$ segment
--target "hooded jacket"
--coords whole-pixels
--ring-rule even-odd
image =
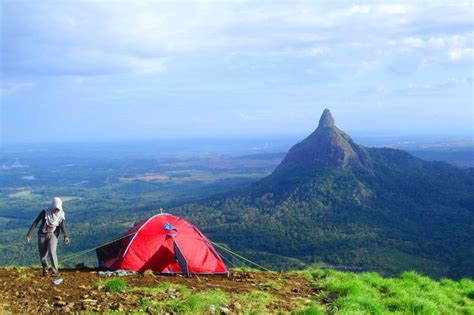
[[[30,227],[26,236],[31,238],[34,230],[40,221],[40,226],[38,231],[38,235],[44,234],[43,229],[47,221],[49,226],[55,226],[54,234],[58,237],[61,232],[66,237],[68,237],[68,233],[66,231],[64,222],[65,218],[61,199],[57,197],[54,197],[52,206],[48,208],[41,211]],[[60,210],[58,214],[54,215],[52,210],[56,208]]]

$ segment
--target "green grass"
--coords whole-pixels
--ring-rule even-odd
[[[469,279],[463,279],[459,281],[444,279],[440,281],[436,281],[412,271],[403,273],[397,278],[385,278],[376,273],[365,273],[359,274],[317,269],[300,272],[312,282],[314,286],[322,291],[318,303],[325,305],[327,313],[342,314],[451,314],[474,314],[474,282]]]
[[[282,285],[282,281],[270,281],[272,280],[265,282],[264,281],[263,286],[264,286],[277,290],[281,289]]]
[[[23,281],[27,281],[29,280],[29,276],[25,273],[21,272],[21,274],[20,272],[17,278],[17,280],[21,281],[25,282]]]
[[[150,305],[150,301],[147,299],[143,297],[141,297],[139,301],[139,305],[141,309],[147,310]]]
[[[258,291],[248,293],[239,295],[238,298],[239,301],[243,307],[244,311],[248,312],[251,314],[257,314],[264,313],[267,308],[267,306],[271,303],[274,298],[272,295],[266,292]]]
[[[183,285],[167,282],[163,282],[152,288],[130,288],[131,291],[138,291],[148,294],[140,298],[139,305],[140,310],[144,312],[159,313],[194,314],[198,314],[209,313],[209,308],[214,308],[217,315],[220,313],[220,307],[225,307],[230,308],[233,303],[237,302],[241,304],[242,310],[245,314],[263,314],[267,313],[267,307],[275,298],[267,292],[255,291],[243,294],[231,293],[218,290],[209,290],[196,292]]]
[[[103,287],[103,289],[107,292],[121,292],[126,290],[128,285],[126,280],[122,278],[112,278],[102,281],[98,281],[95,286],[99,288],[99,287]]]
[[[184,290],[182,295],[172,298],[165,296],[162,300],[157,300],[142,298],[140,301],[140,305],[143,311],[148,311],[154,313],[167,313],[190,314],[200,314],[209,313],[209,308],[214,308],[217,315],[220,313],[220,307],[230,307],[232,301],[237,301],[241,304],[244,314],[264,314],[268,312],[267,307],[274,298],[271,294],[260,291],[256,291],[244,294],[236,294],[220,291],[222,290],[210,290],[192,293],[190,290]]]
[[[13,265],[9,265],[7,266],[2,266],[1,268],[5,269],[6,270],[15,270],[20,273],[23,272],[27,271],[29,268],[30,267],[22,266]]]
[[[185,303],[189,308],[192,313],[199,313],[207,311],[211,305],[214,305],[217,310],[224,305],[229,304],[229,299],[226,293],[219,290],[213,290],[207,291],[197,293],[190,296],[186,298]]]
[[[209,308],[213,306],[217,314],[221,306],[229,305],[230,301],[228,294],[219,290],[212,290],[199,292],[191,294],[186,289],[181,296],[174,298],[166,298],[160,301],[156,301],[152,300],[148,301],[141,301],[141,304],[146,305],[146,310],[150,311],[153,313],[167,313],[190,314],[200,314],[208,312]]]
[[[262,272],[262,270],[251,267],[245,266],[243,267],[241,267],[233,268],[235,272]]]
[[[436,281],[412,271],[406,272],[395,278],[388,278],[374,272],[358,273],[342,272],[325,269],[313,269],[301,271],[293,271],[292,274],[299,274],[311,283],[317,294],[310,299],[304,296],[293,301],[283,299],[293,307],[291,315],[350,314],[430,314],[457,314],[474,315],[474,281],[467,278],[456,281],[449,279],[443,279]],[[233,311],[236,303],[240,304],[240,314],[267,314],[271,313],[288,314],[288,311],[274,308],[282,302],[282,297],[258,290],[246,293],[228,292],[217,290],[197,291],[184,285],[170,282],[162,282],[151,288],[130,287],[124,278],[114,277],[97,281],[94,287],[107,292],[140,292],[140,300],[133,314],[157,313],[188,314],[200,314],[209,313],[210,308],[215,309],[216,314],[220,314],[220,307],[225,307]],[[27,281],[29,268],[10,266],[4,269],[15,271],[18,281]],[[278,291],[290,282],[279,280],[268,280],[260,284]],[[111,310],[108,314],[115,314]],[[235,286],[240,286],[236,281]]]
[[[197,314],[207,313],[212,304],[218,314],[219,312],[219,307],[229,305],[230,301],[230,295],[220,290],[211,290],[198,292],[194,292],[189,288],[184,285],[168,282],[160,282],[157,286],[149,288],[137,287],[128,290],[142,292],[147,295],[142,296],[139,302],[139,306],[141,311],[161,314],[162,313],[191,314]]]
[[[290,314],[295,315],[321,315],[325,314],[325,313],[323,309],[318,303],[314,302],[307,307],[303,309],[294,311]]]

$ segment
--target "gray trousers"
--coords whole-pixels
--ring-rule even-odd
[[[48,268],[48,263],[47,259],[49,255],[52,267],[52,273],[57,273],[58,269],[57,249],[58,239],[54,233],[49,233],[45,234],[38,234],[38,248],[41,262],[43,269]]]

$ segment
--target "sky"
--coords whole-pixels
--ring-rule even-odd
[[[2,144],[150,139],[264,137],[279,137],[308,134],[314,130],[324,108],[330,108],[339,128],[356,135],[461,135],[473,137],[474,112],[473,95],[474,23],[473,2],[454,1],[375,1],[184,1],[51,1],[1,0],[1,54],[0,115]]]

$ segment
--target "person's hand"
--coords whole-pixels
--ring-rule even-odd
[[[70,242],[70,241],[69,237],[64,237],[64,240],[65,244],[69,244]]]
[[[26,235],[28,236],[26,236],[26,241],[29,242],[31,241],[31,236]]]

